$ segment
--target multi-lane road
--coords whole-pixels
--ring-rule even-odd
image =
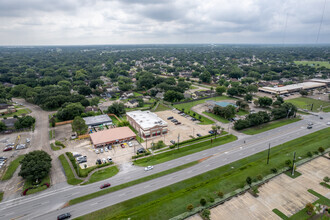
[[[267,149],[269,145],[272,147],[322,129],[327,127],[326,123],[330,120],[330,114],[322,113],[323,121],[318,117],[312,115],[304,116],[303,120],[259,134],[239,139],[236,141],[186,156],[154,166],[152,171],[147,172],[141,167],[135,167],[126,172],[122,172],[111,178],[102,182],[109,182],[114,186],[169,169],[173,168],[186,163],[208,157],[209,158],[198,164],[183,170],[123,189],[68,207],[62,208],[65,203],[70,200],[84,195],[99,191],[100,182],[84,186],[70,186],[64,183],[54,185],[51,189],[39,194],[21,198],[18,198],[0,203],[0,219],[55,219],[60,214],[70,212],[74,218],[103,208],[141,195],[181,181],[224,165]],[[313,129],[307,129],[307,123],[314,122]]]

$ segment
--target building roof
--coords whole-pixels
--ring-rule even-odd
[[[91,126],[95,125],[99,125],[108,123],[112,123],[112,119],[107,115],[105,114],[103,115],[102,115],[86,117],[82,118],[85,120],[86,125]]]
[[[1,121],[8,127],[13,127],[15,123],[18,119],[16,118],[12,118],[8,119],[5,119]]]
[[[126,139],[131,137],[135,137],[137,135],[128,127],[116,127],[118,128],[105,129],[107,130],[100,131],[93,133],[90,134],[90,137],[93,144],[96,145],[102,144],[108,142],[112,142],[117,140]]]
[[[138,125],[144,130],[147,130],[156,126],[167,126],[167,122],[166,122],[157,116],[158,115],[149,111],[142,111],[138,110],[140,111],[135,111],[127,112],[126,114],[135,120]]]
[[[330,83],[330,79],[325,79],[313,78],[315,79],[310,79],[310,81],[315,82],[325,83],[329,84]]]
[[[327,85],[325,83],[311,82],[305,82],[303,83],[293,84],[285,86],[279,87],[263,87],[258,89],[262,91],[267,91],[269,92],[281,94],[282,93],[286,93],[292,91],[304,89],[310,89],[325,86]]]

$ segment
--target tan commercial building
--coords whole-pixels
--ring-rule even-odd
[[[156,114],[149,111],[133,111],[131,112],[127,112],[126,114],[128,122],[137,130],[141,137],[146,138],[157,136],[168,133],[168,126],[167,122],[166,122],[157,116]]]
[[[136,138],[136,134],[128,127],[120,127],[116,128],[113,128],[100,131],[93,133],[90,134],[90,138],[92,143],[95,148],[100,147],[102,147],[111,144],[115,144],[131,140]]]
[[[298,92],[301,90],[306,90],[315,89],[317,88],[326,87],[326,85],[325,83],[313,82],[306,82],[302,83],[295,84],[279,87],[263,87],[259,88],[259,91],[272,94],[279,94],[277,95],[285,94],[293,92]]]

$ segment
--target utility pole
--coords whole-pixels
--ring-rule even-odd
[[[146,151],[147,149],[147,140],[148,138],[146,136]]]
[[[294,173],[295,161],[296,152],[294,152],[294,155],[292,169],[292,176],[294,176]]]
[[[193,138],[194,136],[194,127],[193,129]]]
[[[311,105],[311,112],[313,109],[313,102]]]
[[[179,150],[179,142],[180,134],[178,134],[178,138],[177,147]]]
[[[289,115],[292,109],[293,108],[290,108],[287,114],[287,118],[286,116],[287,119]]]
[[[270,150],[270,144],[269,142],[268,154],[267,161],[267,166],[269,164]]]

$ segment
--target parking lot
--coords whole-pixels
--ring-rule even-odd
[[[192,118],[188,116],[182,116],[177,113],[180,111],[174,110],[167,110],[165,111],[155,112],[158,116],[168,123],[168,133],[164,135],[148,139],[148,149],[150,146],[149,142],[153,141],[155,143],[159,141],[160,140],[164,141],[165,139],[165,144],[170,145],[171,145],[170,140],[174,140],[176,143],[178,139],[178,135],[181,135],[180,136],[179,140],[182,141],[186,140],[191,139],[190,135],[191,136],[197,137],[197,133],[203,135],[201,136],[208,135],[208,131],[211,130],[211,125],[200,125],[196,122],[193,121],[188,118]],[[177,125],[166,118],[170,117],[174,117],[173,118],[179,120],[177,121],[182,123],[178,125]],[[146,143],[144,141],[143,145],[144,147]]]

